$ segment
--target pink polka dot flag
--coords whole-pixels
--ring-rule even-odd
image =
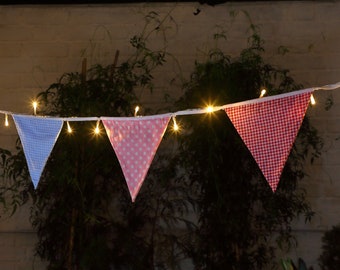
[[[112,146],[120,163],[133,202],[134,202],[145,178],[158,147],[164,134],[171,116],[169,113],[165,115],[137,117],[127,117],[123,118],[119,117],[101,117],[103,123]]]
[[[243,102],[232,104],[224,109],[240,136],[248,148],[273,191],[275,192],[280,179],[281,174],[286,162],[305,115],[313,89],[307,89],[298,93],[290,93]]]

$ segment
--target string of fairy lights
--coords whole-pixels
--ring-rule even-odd
[[[228,104],[220,106],[208,105],[204,108],[194,109],[190,109],[169,113],[167,114],[171,116],[173,125],[172,130],[176,132],[179,132],[181,128],[180,127],[176,120],[176,116],[181,115],[187,115],[200,114],[211,113],[222,110],[235,104]],[[98,135],[101,133],[100,124],[101,117],[54,117],[56,119],[61,119],[66,122],[66,130],[69,134],[74,132],[70,123],[70,122],[77,121],[95,121],[96,123],[93,129],[93,134]],[[316,87],[312,88],[313,91],[318,90],[332,90],[340,88],[340,81],[338,83],[327,85],[320,87]],[[37,100],[33,100],[31,103],[33,110],[33,116],[38,117],[48,117],[46,116],[40,116],[37,114],[39,103]],[[5,115],[4,124],[5,127],[9,127],[9,120],[8,116],[14,114],[13,112],[0,110],[0,113]],[[266,98],[274,98],[277,96],[272,96],[264,97],[267,93],[267,88],[261,88],[260,92],[259,99]],[[133,117],[143,117],[138,114],[140,110],[140,106],[138,104],[134,109]],[[311,105],[315,105],[316,101],[312,93],[309,101]],[[310,91],[310,89],[306,89],[293,92],[285,93],[288,94],[306,91],[306,90]],[[53,117],[49,117],[51,120]],[[280,95],[285,95],[284,93]],[[248,100],[244,102],[249,102]]]

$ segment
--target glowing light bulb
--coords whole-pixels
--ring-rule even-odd
[[[312,105],[315,105],[316,103],[316,99],[315,101],[314,97],[312,93],[310,99]]]
[[[5,114],[5,126],[8,127],[9,125],[8,116],[9,115]]]
[[[137,106],[135,108],[134,115],[136,118],[138,111],[139,113],[140,108],[141,107]]]
[[[34,112],[34,115],[38,114],[37,113],[38,102],[37,101],[33,101],[32,104]]]
[[[67,131],[68,133],[72,133],[73,131],[68,121],[67,122]]]
[[[94,130],[94,134],[99,135],[100,134],[99,121],[99,119],[96,124],[96,126]]]
[[[206,111],[207,113],[211,113],[214,112],[214,107],[210,105],[206,107]]]
[[[173,123],[173,130],[177,132],[178,130],[179,132],[179,127],[176,121],[175,117],[176,116],[172,117]]]
[[[266,89],[264,88],[261,90],[260,97],[258,98],[262,98],[266,93]]]

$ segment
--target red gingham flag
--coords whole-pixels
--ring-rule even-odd
[[[300,90],[301,91],[248,101],[232,104],[224,109],[228,116],[257,163],[264,176],[275,193],[281,174],[305,115],[313,89]]]
[[[120,163],[133,202],[134,202],[145,178],[154,156],[156,152],[167,127],[168,123],[170,119],[170,115],[160,115],[158,116],[132,117],[120,118],[101,118],[112,146]]]

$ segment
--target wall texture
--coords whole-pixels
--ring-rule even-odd
[[[187,80],[195,61],[205,59],[207,51],[217,45],[228,54],[235,56],[246,46],[251,22],[259,27],[261,35],[265,42],[265,57],[269,62],[289,69],[296,80],[306,87],[320,86],[340,81],[340,16],[340,1],[287,1],[282,2],[229,3],[212,7],[195,3],[171,4],[130,4],[63,6],[0,6],[0,109],[20,113],[31,113],[30,100],[37,93],[45,89],[65,72],[80,71],[82,59],[86,57],[90,66],[95,63],[109,64],[113,62],[116,50],[120,51],[119,61],[126,59],[133,53],[133,48],[128,44],[131,37],[142,32],[151,33],[149,40],[152,48],[165,48],[169,54],[167,64],[156,71],[155,80],[156,87],[153,94],[143,92],[139,93],[144,105],[160,108],[165,104],[161,101],[166,93],[175,98],[181,94],[180,85],[183,79]],[[312,121],[319,129],[325,143],[322,157],[313,164],[306,164],[310,177],[306,178],[303,184],[316,215],[311,224],[306,225],[302,220],[295,220],[294,230],[299,242],[298,246],[292,249],[291,253],[281,256],[301,257],[318,270],[317,259],[321,251],[321,238],[324,232],[340,222],[340,181],[338,181],[340,169],[340,143],[338,139],[340,132],[340,91],[320,92],[314,94],[320,104],[332,95],[334,106],[327,112],[322,105],[307,109]],[[28,219],[27,209],[21,209],[14,217],[0,221],[0,266],[2,270],[44,269],[43,264],[33,257],[35,235],[30,226]],[[10,129],[0,128],[0,147],[13,147],[16,136],[16,132],[12,124]],[[152,31],[158,24],[153,20],[146,21],[150,11],[158,20],[165,20],[156,32]],[[217,41],[212,38],[214,33],[224,33],[227,39]],[[283,48],[288,52],[284,55],[280,54]]]

